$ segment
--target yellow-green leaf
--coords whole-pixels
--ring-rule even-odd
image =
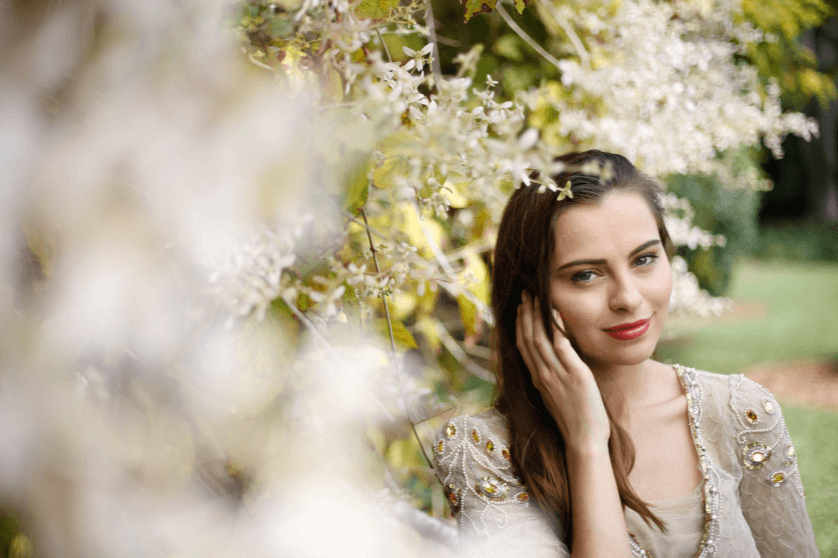
[[[399,4],[399,0],[361,0],[356,6],[354,10],[357,17],[364,19],[382,20],[389,17],[391,10]]]
[[[465,19],[466,23],[473,15],[480,13],[489,13],[494,10],[497,0],[462,0],[466,10],[465,15]]]
[[[527,0],[515,0],[515,6],[519,13],[523,13],[524,9],[525,9],[527,4]]]
[[[371,167],[371,161],[367,159],[360,163],[349,176],[346,189],[343,193],[343,207],[349,212],[354,214],[360,210],[367,201],[369,189],[369,171]]]
[[[403,323],[397,320],[391,320],[394,340],[398,346],[409,349],[418,348],[413,336],[406,328]],[[386,318],[376,319],[374,325],[375,330],[386,339],[389,340],[389,330]]]
[[[373,179],[373,185],[380,189],[386,189],[394,185],[396,177],[409,175],[410,169],[410,162],[415,156],[417,149],[415,138],[405,131],[400,131],[384,140],[380,145],[380,150],[383,156],[374,170]]]
[[[472,296],[470,297],[465,294],[458,295],[457,300],[465,330],[468,335],[477,335],[482,321],[477,306],[473,300],[475,299],[488,306],[489,302],[489,274],[486,266],[479,254],[472,250],[468,250],[464,258],[465,267],[459,275],[459,279]]]

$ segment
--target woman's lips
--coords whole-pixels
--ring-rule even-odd
[[[650,319],[646,319],[623,326],[619,326],[605,331],[612,337],[619,340],[630,340],[642,336],[649,329],[650,323]]]

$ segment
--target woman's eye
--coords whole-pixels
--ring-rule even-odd
[[[639,257],[636,261],[636,265],[643,266],[647,266],[652,264],[659,257],[655,254],[646,254]]]
[[[585,271],[577,274],[571,279],[575,282],[586,283],[591,281],[594,277],[594,273],[590,271]]]

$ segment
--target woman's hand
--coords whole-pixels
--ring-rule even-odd
[[[610,434],[610,425],[601,394],[592,372],[576,352],[569,341],[556,326],[552,325],[554,339],[552,345],[545,332],[537,299],[533,300],[525,290],[522,295],[523,303],[519,305],[516,324],[516,334],[517,346],[531,375],[534,384],[557,425],[569,450],[579,451],[606,450]],[[553,309],[554,319],[562,325],[561,318]]]

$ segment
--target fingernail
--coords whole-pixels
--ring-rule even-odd
[[[528,294],[526,290],[524,290],[521,295],[522,301],[526,302],[527,300],[528,302]]]

